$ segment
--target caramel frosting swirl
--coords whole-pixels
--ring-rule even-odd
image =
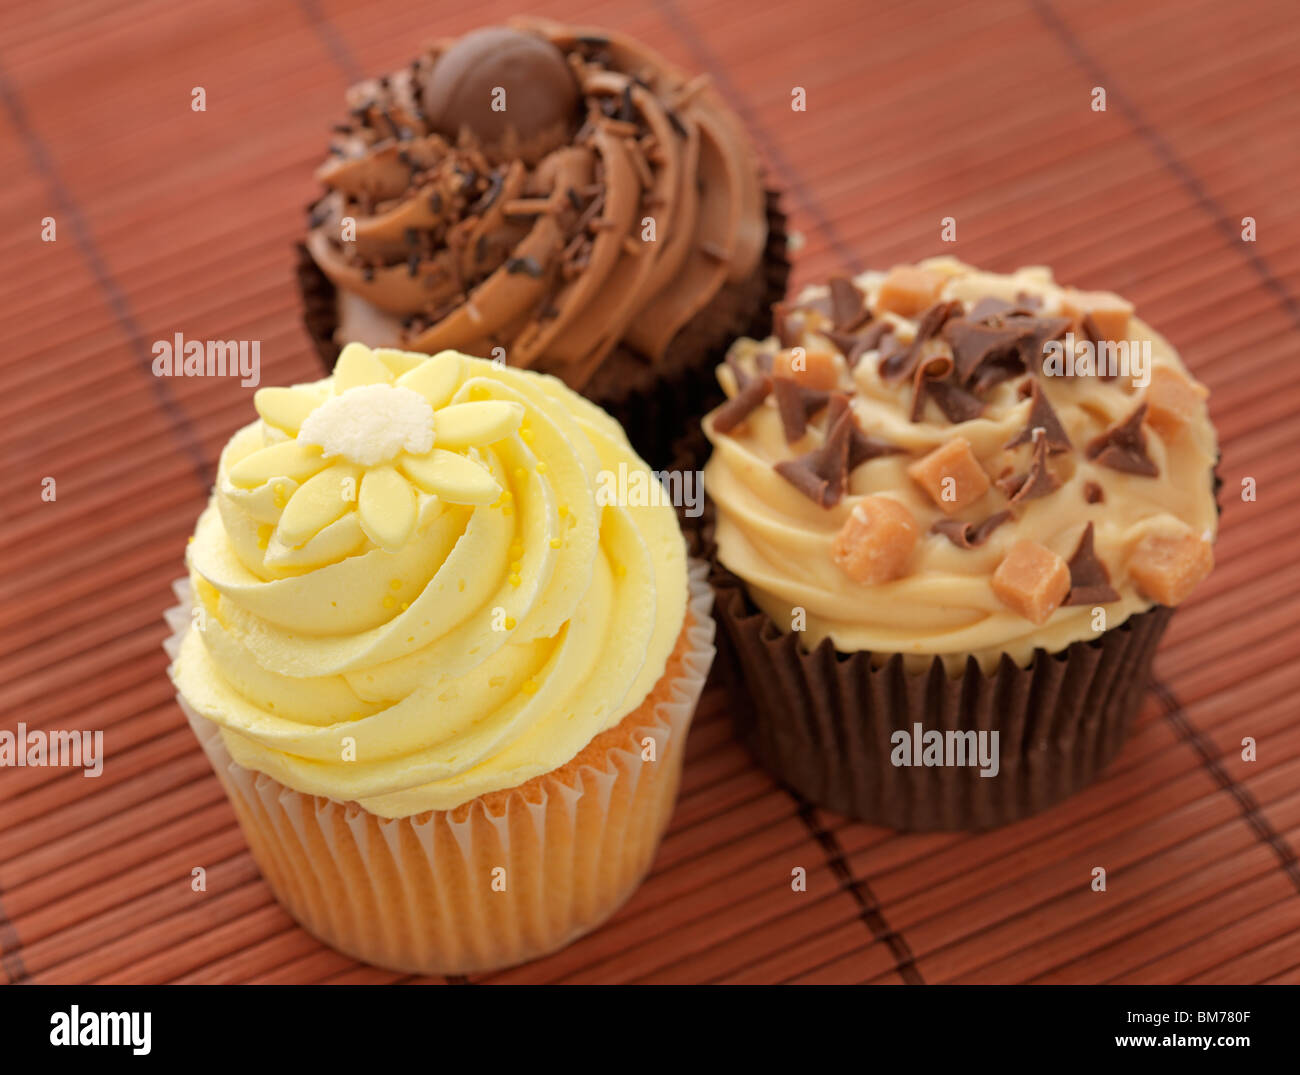
[[[330,157],[316,173],[328,192],[313,208],[307,250],[336,288],[339,338],[430,353],[449,348],[492,358],[501,347],[509,364],[554,373],[575,389],[584,386],[604,357],[619,343],[652,362],[664,353],[674,336],[728,283],[744,280],[758,269],[768,230],[757,159],[739,121],[703,76],[690,79],[646,47],[618,34],[523,19],[433,45],[402,70],[349,91],[349,120],[337,126]]]
[[[222,454],[212,499],[199,520],[186,557],[196,609],[170,673],[187,704],[218,725],[234,760],[303,793],[356,802],[377,816],[396,817],[455,806],[560,767],[642,702],[662,675],[684,622],[687,590],[685,547],[671,506],[606,504],[596,493],[605,472],[647,471],[614,421],[553,378],[450,352],[425,356],[350,344],[331,378],[313,384],[261,390],[255,399],[260,418],[234,435]]]
[[[703,423],[714,449],[703,478],[717,513],[717,556],[781,630],[801,630],[808,647],[828,637],[839,651],[905,656],[909,668],[926,667],[937,654],[956,673],[972,655],[988,670],[1005,654],[1025,665],[1038,647],[1054,652],[1097,635],[1158,604],[1176,604],[1209,572],[1218,520],[1211,481],[1218,447],[1201,386],[1192,379],[1174,349],[1118,296],[1063,287],[1043,267],[996,275],[943,258],[811,288],[778,313],[778,337],[736,342],[718,376],[730,398]],[[1082,356],[1103,353],[1106,338],[1126,341],[1135,362],[1127,369],[1088,367]],[[1063,363],[1070,340],[1080,361]]]

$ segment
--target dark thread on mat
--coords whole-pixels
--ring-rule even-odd
[[[1161,704],[1165,715],[1180,737],[1196,751],[1215,780],[1237,801],[1246,821],[1261,841],[1268,845],[1278,857],[1282,867],[1296,888],[1300,891],[1300,861],[1286,839],[1277,832],[1263,814],[1260,805],[1251,792],[1231,777],[1221,762],[1219,753],[1191,721],[1174,692],[1162,681],[1153,678],[1151,689]]]
[[[177,403],[165,379],[153,375],[151,352],[126,296],[101,254],[76,200],[62,178],[42,139],[31,125],[22,103],[4,70],[0,68],[0,97],[36,171],[44,181],[53,200],[56,214],[71,228],[75,243],[146,377],[157,402],[189,459],[194,473],[205,491],[212,485],[212,476],[201,441],[182,408]]]
[[[326,16],[322,13],[316,0],[298,0],[299,7],[335,63],[351,83],[360,82],[364,76],[360,65],[346,42]]]
[[[826,854],[828,865],[840,884],[858,904],[860,919],[866,924],[874,939],[886,943],[895,959],[896,969],[907,984],[926,984],[915,963],[915,957],[904,937],[890,926],[878,901],[867,882],[855,878],[849,868],[843,851],[834,835],[818,823],[813,806],[790,788],[788,792],[797,804],[799,817]]]
[[[859,256],[840,236],[818,200],[812,197],[800,174],[750,108],[714,52],[700,36],[674,0],[656,0],[656,6],[682,39],[690,52],[697,69],[708,73],[719,91],[763,148],[767,157],[788,189],[794,194],[801,208],[810,219],[839,259],[854,274],[862,273],[864,267]]]
[[[10,984],[19,984],[27,978],[28,972],[21,957],[21,940],[16,929],[8,917],[3,904],[3,892],[0,892],[0,954],[0,968]]]
[[[1060,38],[1066,49],[1097,86],[1106,86],[1108,98],[1116,103],[1142,140],[1194,198],[1201,209],[1209,215],[1216,227],[1238,251],[1253,271],[1280,302],[1285,312],[1296,325],[1300,327],[1300,303],[1255,250],[1254,245],[1242,242],[1238,227],[1231,222],[1223,206],[1207,189],[1195,172],[1182,159],[1163,136],[1150,125],[1141,111],[1117,86],[1117,80],[1095,59],[1046,0],[1033,0],[1034,8],[1045,25]]]

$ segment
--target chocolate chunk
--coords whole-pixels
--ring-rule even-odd
[[[1104,491],[1101,485],[1095,481],[1088,480],[1083,484],[1082,490],[1085,501],[1090,504],[1100,503],[1104,502]]]
[[[1024,444],[1032,443],[1034,431],[1040,428],[1045,431],[1048,449],[1052,453],[1069,451],[1072,445],[1041,385],[1035,381],[1031,393],[1032,400],[1026,426],[1020,433],[1003,446],[1008,450]]]
[[[1086,448],[1086,456],[1099,464],[1121,472],[1150,477],[1158,476],[1158,468],[1147,454],[1146,439],[1142,424],[1148,405],[1143,402],[1121,423],[1090,441]]]
[[[1094,548],[1094,524],[1089,521],[1076,550],[1068,562],[1071,586],[1063,605],[1099,605],[1119,600],[1120,596],[1111,586],[1108,570],[1097,555]]]
[[[833,429],[847,410],[850,414],[850,443],[848,461],[848,469],[852,471],[864,463],[881,456],[903,453],[903,449],[879,438],[873,437],[863,432],[852,415],[849,397],[841,393],[836,393],[832,396],[828,409],[826,421],[828,430]]]
[[[963,384],[970,384],[981,366],[992,359],[1013,357],[1018,361],[1018,349],[1022,341],[1029,336],[1031,330],[1024,324],[1012,324],[1004,326],[983,324],[966,318],[952,318],[943,327],[943,337],[952,347],[959,382]]]
[[[832,393],[825,390],[806,388],[787,378],[773,378],[773,387],[787,443],[794,443],[806,433],[808,418],[828,405]]]
[[[829,295],[831,306],[830,314],[835,328],[840,331],[851,331],[872,315],[866,306],[865,296],[848,277],[838,276],[829,279]]]
[[[880,377],[886,381],[900,381],[912,375],[913,367],[925,342],[939,334],[948,320],[961,315],[963,311],[962,303],[956,301],[946,302],[941,301],[926,309],[921,315],[913,341],[901,350],[882,357],[880,364]]]
[[[714,430],[721,433],[729,433],[748,417],[767,397],[771,391],[772,381],[770,377],[763,376],[750,378],[748,383],[733,397],[720,406],[714,417]]]
[[[996,484],[1008,495],[1011,504],[1018,505],[1030,500],[1040,498],[1054,492],[1060,485],[1060,480],[1053,475],[1047,466],[1047,434],[1035,430],[1033,434],[1034,449],[1029,469],[1025,474],[999,479]]]
[[[932,532],[942,534],[960,548],[968,550],[983,545],[997,528],[1012,517],[1010,512],[1004,510],[993,514],[977,525],[954,519],[939,519],[931,527]]]
[[[803,494],[824,508],[832,507],[842,499],[847,485],[848,469],[848,458],[853,420],[850,410],[845,410],[829,431],[823,444],[813,451],[792,460],[778,462],[773,469]]]
[[[1067,318],[1014,317],[1008,319],[1027,330],[1018,347],[1021,359],[1027,369],[1036,374],[1043,372],[1044,348],[1047,342],[1062,338],[1073,323]]]

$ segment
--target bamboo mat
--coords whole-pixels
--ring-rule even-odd
[[[1134,739],[1098,785],[1053,811],[991,834],[906,836],[850,822],[798,801],[756,768],[731,738],[727,697],[711,689],[692,732],[681,800],[651,877],[607,926],[551,958],[486,978],[511,982],[1300,982],[1300,556],[1300,421],[1300,219],[1300,22],[1291,3],[992,0],[988,3],[714,0],[607,4],[554,0],[550,15],[611,26],[641,37],[687,67],[708,70],[748,123],[802,238],[794,282],[946,252],[995,269],[1050,262],[1062,281],[1123,292],[1170,337],[1205,384],[1223,443],[1224,513],[1217,571],[1172,621]],[[173,699],[161,647],[164,610],[221,444],[251,414],[250,391],[232,382],[153,378],[148,347],[162,337],[261,339],[264,383],[291,383],[316,376],[292,281],[292,254],[325,140],[352,79],[403,65],[419,41],[505,18],[513,6],[489,0],[465,7],[366,0],[189,0],[12,0],[0,9],[0,369],[0,727],[104,728],[107,762],[98,780],[59,769],[0,769],[0,982],[387,982],[398,976],[357,964],[315,942],[280,910],[250,859],[233,815]],[[956,218],[958,243],[939,244],[941,219]],[[1092,867],[1106,867],[1108,892],[1089,890]],[[57,242],[39,241],[44,216],[57,218]],[[794,866],[808,870],[807,893],[790,891]],[[207,869],[208,891],[191,892],[192,867]],[[57,478],[57,502],[41,502],[40,481]],[[207,112],[190,111],[193,86],[207,90]],[[1258,761],[1241,760],[1242,737],[1258,740]],[[790,110],[793,87],[807,89],[807,112]],[[1104,114],[1089,107],[1096,86],[1108,93]],[[1245,477],[1256,479],[1258,500],[1241,501]],[[1257,242],[1241,241],[1246,216],[1256,220]]]

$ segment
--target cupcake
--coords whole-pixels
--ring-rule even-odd
[[[762,763],[808,799],[854,817],[902,829],[985,829],[1038,811],[1087,784],[1120,749],[1146,686],[1156,646],[1173,610],[1211,570],[1217,518],[1212,476],[1218,451],[1203,388],[1190,376],[1174,349],[1117,295],[1059,286],[1045,268],[996,275],[943,258],[816,286],[776,312],[776,336],[735,342],[717,375],[729,398],[703,422],[713,450],[703,476],[709,500],[699,538],[712,561],[720,622],[752,704],[737,711],[741,734]]]
[[[176,693],[235,809],[255,859],[279,900],[310,932],[348,955],[398,971],[445,974],[487,970],[540,956],[594,927],[622,904],[648,869],[676,797],[687,729],[712,657],[710,599],[702,565],[691,571],[673,510],[663,497],[624,506],[606,488],[608,474],[647,472],[615,422],[554,378],[447,351],[432,357],[349,344],[327,380],[256,393],[258,419],[235,434],[221,455],[214,491],[191,539],[170,648]]]
[[[450,348],[553,374],[616,416],[643,457],[662,464],[684,417],[699,416],[721,399],[712,370],[731,340],[740,334],[767,335],[771,303],[783,296],[788,272],[783,218],[764,189],[758,159],[739,120],[704,76],[690,78],[648,48],[621,35],[529,18],[431,45],[401,71],[354,86],[318,177],[326,193],[312,208],[298,268],[308,328],[328,368],[344,340],[429,353]]]

